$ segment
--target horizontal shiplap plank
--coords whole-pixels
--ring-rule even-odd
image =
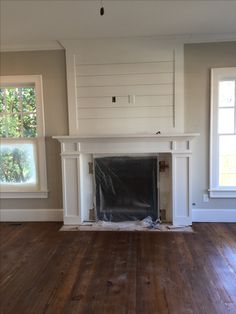
[[[78,125],[78,131],[80,135],[93,134],[99,135],[104,134],[117,134],[140,133],[152,133],[154,134],[159,131],[163,133],[170,132],[173,128],[173,118],[169,117],[164,118],[144,118],[122,119],[101,119],[89,120],[85,119],[79,120]]]
[[[89,98],[84,98],[82,97],[77,99],[77,107],[80,108],[100,108],[109,107],[107,108],[116,107],[125,107],[130,106],[139,107],[154,106],[152,107],[161,106],[173,106],[173,95],[162,95],[154,96],[156,95],[152,96],[135,96],[135,99],[133,103],[129,103],[129,101],[128,96],[118,97],[117,96],[116,101],[114,104],[112,101],[112,97]]]
[[[78,119],[115,119],[120,118],[124,119],[131,118],[142,118],[147,117],[145,118],[164,117],[169,117],[173,116],[173,108],[171,107],[147,107],[141,108],[143,107],[135,108],[126,108],[122,107],[124,108],[102,108],[82,109],[78,109]]]
[[[157,74],[138,74],[120,75],[98,76],[78,76],[77,79],[77,84],[79,87],[88,86],[113,86],[136,85],[142,85],[151,84],[149,85],[158,84],[169,84],[173,83],[173,73],[161,73]]]
[[[172,60],[171,61],[167,61],[138,63],[116,64],[107,64],[85,65],[77,65],[76,68],[76,74],[80,76],[81,75],[86,76],[86,75],[90,76],[99,75],[114,75],[129,74],[152,73],[164,73],[173,72],[174,64]]]
[[[101,97],[108,96],[112,97],[113,96],[142,95],[168,95],[173,94],[173,85],[171,84],[162,84],[160,85],[143,85],[127,86],[123,86],[101,87],[77,87],[77,91],[78,97]]]

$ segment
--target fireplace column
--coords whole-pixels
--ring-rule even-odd
[[[173,225],[191,225],[192,223],[191,197],[191,185],[190,180],[191,176],[190,172],[191,166],[191,158],[190,154],[180,154],[172,153],[172,191],[174,191],[172,194],[172,219]]]

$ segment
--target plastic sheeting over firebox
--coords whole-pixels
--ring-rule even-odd
[[[141,220],[148,216],[155,220],[158,218],[158,196],[157,185],[158,161],[156,156],[135,157],[125,156],[119,156],[115,157],[94,158],[95,182],[96,211],[97,219],[107,221],[118,221]]]

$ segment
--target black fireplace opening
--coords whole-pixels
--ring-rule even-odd
[[[119,156],[115,157],[103,157],[94,159],[95,183],[96,215],[99,220],[112,221],[116,222],[120,221],[137,220],[141,220],[148,216],[155,220],[159,218],[158,212],[158,176],[158,160],[157,156],[134,157],[132,156]]]

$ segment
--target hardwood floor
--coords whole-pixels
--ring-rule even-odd
[[[31,313],[35,314],[48,313],[123,314],[142,313],[146,314],[163,313],[187,314],[192,313],[208,314],[223,313],[236,313],[236,224],[194,224],[195,233],[88,232],[58,232],[61,223],[36,223],[8,224],[2,223],[0,227],[1,257],[0,283],[1,313]]]

